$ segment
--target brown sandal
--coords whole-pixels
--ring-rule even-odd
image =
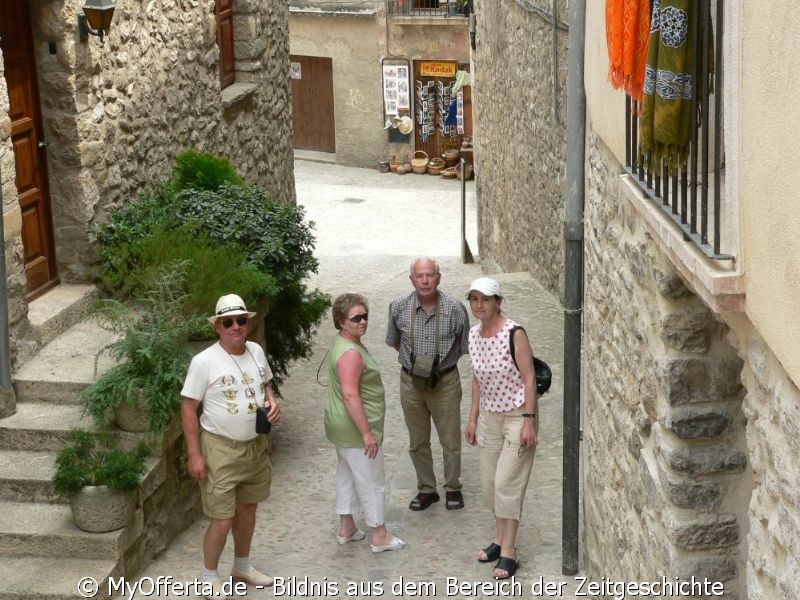
[[[409,504],[409,509],[413,511],[421,511],[427,509],[431,504],[440,500],[440,496],[437,492],[429,493],[424,493],[420,492]]]

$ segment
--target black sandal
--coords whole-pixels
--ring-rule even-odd
[[[485,559],[478,558],[479,562],[485,563],[494,561],[500,558],[501,552],[501,546],[495,543],[492,543],[487,547],[483,549],[483,551],[486,557]]]
[[[519,560],[501,556],[494,568],[495,570],[500,569],[505,570],[507,574],[502,577],[495,576],[495,579],[498,580],[507,579],[513,576],[516,572],[519,565]]]

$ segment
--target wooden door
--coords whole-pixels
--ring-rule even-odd
[[[335,149],[335,132],[332,63],[332,58],[290,55],[290,72],[293,100],[294,148],[333,153]]]
[[[11,138],[16,164],[16,184],[22,216],[22,236],[28,297],[33,298],[58,283],[54,250],[52,223],[42,124],[28,0],[0,0],[0,47],[2,51],[10,104]]]

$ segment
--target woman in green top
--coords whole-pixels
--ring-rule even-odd
[[[384,519],[385,474],[383,453],[381,449],[385,411],[385,394],[377,364],[361,342],[368,325],[368,306],[365,298],[357,294],[343,294],[336,299],[332,308],[333,321],[338,333],[328,353],[329,396],[325,411],[325,429],[327,439],[335,445],[338,458],[336,508],[340,521],[338,540],[340,544],[364,539],[367,535],[358,528],[352,515],[360,503],[367,526],[372,528],[371,550],[375,553],[399,549],[405,546],[405,542],[386,531]]]

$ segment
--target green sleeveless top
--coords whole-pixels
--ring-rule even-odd
[[[376,438],[378,445],[382,445],[385,411],[385,392],[376,362],[365,348],[341,336],[337,335],[329,351],[328,360],[329,396],[325,411],[324,420],[326,436],[329,441],[338,446],[363,448],[362,436],[350,417],[343,401],[341,385],[337,368],[338,361],[345,352],[354,349],[359,352],[365,364],[360,381],[360,395],[367,420]]]

